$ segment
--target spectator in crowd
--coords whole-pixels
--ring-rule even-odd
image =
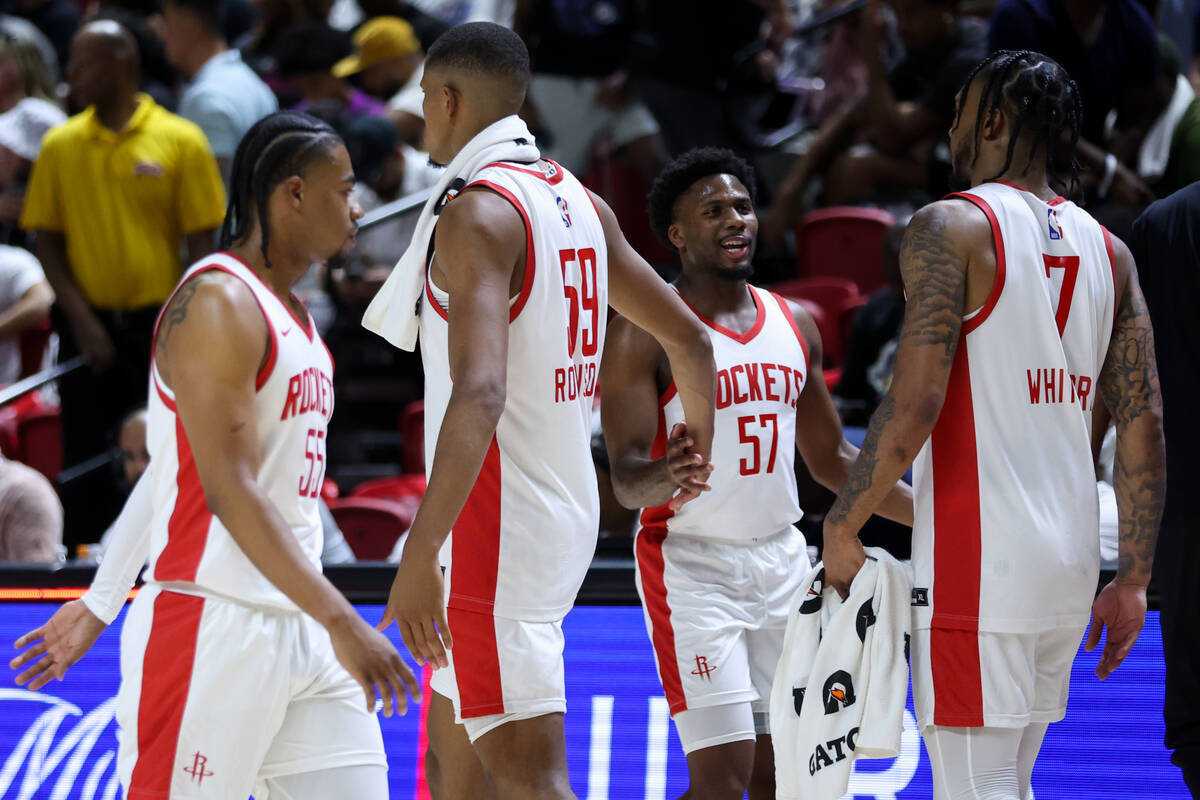
[[[50,79],[48,84],[51,90],[56,84],[61,71],[57,55],[51,42],[34,24],[23,18],[0,13],[0,42],[6,37],[10,40],[30,43],[36,47],[40,60]],[[53,97],[52,91],[48,96]]]
[[[147,426],[147,412],[144,406],[131,412],[121,421],[116,430],[116,444],[119,451],[123,476],[129,488],[136,484],[149,465],[150,459],[146,440]]]
[[[421,105],[423,97],[420,86],[424,53],[410,23],[398,17],[385,16],[372,19],[363,24],[353,35],[356,52],[336,63],[332,71],[335,77],[352,79],[363,90],[378,100],[388,102],[388,113],[406,143],[418,143],[423,133],[424,121]]]
[[[109,431],[130,408],[145,403],[152,329],[159,309],[182,273],[181,252],[184,244],[192,261],[211,250],[214,230],[224,217],[224,194],[217,166],[199,127],[157,106],[149,97],[138,92],[139,75],[136,45],[128,32],[110,20],[88,23],[75,37],[68,76],[72,92],[87,109],[48,134],[32,171],[21,225],[36,234],[38,253],[57,298],[60,358],[64,361],[82,353],[89,365],[60,379],[65,464],[72,466],[107,449]],[[97,512],[113,494],[111,486],[98,486],[87,494],[95,503],[81,503],[79,539],[69,518],[69,540],[94,542],[107,521]]]
[[[161,15],[156,13],[153,19],[144,14],[113,2],[109,2],[87,21],[109,20],[117,23],[131,35],[137,47],[140,70],[140,90],[151,97],[158,105],[170,111],[175,111],[178,99],[177,87],[180,78],[167,60],[161,35],[158,30],[162,28]],[[84,108],[68,96],[68,111],[76,114]]]
[[[0,454],[0,562],[54,564],[63,561],[63,508],[53,487],[43,475],[25,464],[9,460]]]
[[[221,0],[166,0],[163,4],[166,54],[171,63],[190,79],[180,98],[178,113],[200,127],[206,137],[226,183],[236,147],[248,129],[261,118],[278,109],[277,99],[265,83],[243,62],[239,51],[229,49],[221,31],[220,18]]]
[[[1150,206],[1135,222],[1129,246],[1137,266],[1147,308],[1154,330],[1154,346],[1161,386],[1167,461],[1165,503],[1154,562],[1153,580],[1160,596],[1162,637],[1166,667],[1165,703],[1166,747],[1174,751],[1171,759],[1181,770],[1193,797],[1200,797],[1200,641],[1195,634],[1195,621],[1200,611],[1200,584],[1195,577],[1200,565],[1200,517],[1194,497],[1200,478],[1196,455],[1200,450],[1200,423],[1195,404],[1200,385],[1200,279],[1200,181]]]
[[[65,121],[67,117],[58,107],[47,101],[33,97],[26,97],[0,116],[0,228],[6,243],[23,246],[29,245],[28,238],[18,225],[23,208],[26,187],[33,163],[38,157],[43,137],[49,130]]]
[[[241,52],[245,61],[283,101],[294,98],[294,87],[278,74],[275,49],[282,34],[295,23],[303,21],[316,21],[323,22],[328,19],[333,0],[263,0],[259,5],[259,17],[253,28],[240,40],[233,43]]]
[[[1033,50],[1056,60],[1076,82],[1082,102],[1083,118],[1077,152],[1078,161],[1099,179],[1091,192],[1100,199],[1110,196],[1120,204],[1141,208],[1153,199],[1153,193],[1142,179],[1116,157],[1103,151],[1105,119],[1118,99],[1131,91],[1149,91],[1159,71],[1158,44],[1153,21],[1139,0],[1001,0],[990,19],[989,50]]]
[[[422,50],[427,50],[440,35],[450,29],[451,25],[444,20],[413,3],[406,0],[357,0],[357,5],[366,19],[390,16],[399,17],[409,22],[420,43]]]
[[[79,27],[81,19],[80,6],[72,0],[7,0],[4,5],[4,12],[26,19],[45,35],[52,45],[59,65],[66,65],[72,39]]]
[[[20,377],[22,363],[19,342],[21,334],[45,321],[54,302],[54,293],[46,279],[40,264],[32,254],[23,249],[7,245],[0,245],[0,385],[12,384]]]
[[[891,383],[896,348],[905,306],[899,263],[900,247],[907,223],[893,225],[885,235],[882,247],[881,271],[887,284],[871,294],[866,304],[859,309],[854,319],[841,376],[832,396],[845,426],[865,427]]]
[[[364,115],[383,116],[387,113],[384,104],[354,86],[347,79],[333,75],[333,66],[354,53],[354,46],[349,36],[323,22],[315,21],[303,21],[292,26],[279,37],[276,47],[276,61],[279,74],[291,81],[301,98],[292,108],[297,111],[309,111],[315,109],[331,109],[339,116],[349,119]]]
[[[622,152],[649,183],[667,162],[658,124],[646,106],[633,97],[628,67],[635,21],[633,3],[561,3],[550,0],[520,0],[515,21],[516,31],[528,42],[533,72],[529,99],[536,108],[536,118],[551,136],[538,138],[542,152],[576,175],[584,175],[589,169],[591,152],[598,139],[606,138],[614,149]]]
[[[52,72],[48,68],[41,51],[33,40],[16,37],[0,39],[0,113],[9,111],[22,99],[31,97],[50,102],[56,99],[55,85]]]
[[[831,205],[897,193],[917,206],[947,193],[950,171],[947,133],[954,119],[956,93],[971,70],[986,56],[987,29],[979,20],[958,14],[958,0],[889,0],[905,55],[890,70],[884,61],[890,23],[884,0],[872,0],[862,13],[859,31],[860,53],[868,68],[867,92],[857,104],[827,120],[807,152],[795,162],[781,187],[763,232],[765,242],[771,250],[781,249],[784,235],[801,212],[801,202],[812,178],[825,176],[824,200]]]
[[[1113,133],[1108,139],[1108,148],[1123,163],[1129,165],[1157,196],[1164,197],[1200,179],[1200,103],[1190,82],[1181,72],[1178,54],[1168,38],[1159,33],[1161,70],[1150,91],[1127,90],[1119,105]]]

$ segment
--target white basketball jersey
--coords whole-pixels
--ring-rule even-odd
[[[570,610],[594,553],[598,530],[599,500],[590,446],[592,412],[606,327],[608,298],[607,252],[603,227],[589,195],[576,178],[551,161],[535,165],[493,164],[481,170],[469,186],[484,186],[506,198],[520,212],[525,224],[527,244],[523,285],[510,310],[506,403],[478,478],[442,552],[443,563],[450,566],[449,607],[532,621],[558,620]],[[431,472],[439,433],[453,385],[448,367],[448,295],[428,279],[421,309],[421,353],[426,377],[425,402],[426,469]]]
[[[326,469],[326,430],[333,408],[333,362],[310,317],[302,324],[276,295],[242,262],[228,253],[214,253],[190,267],[179,286],[201,272],[219,270],[240,279],[252,291],[266,321],[270,338],[270,354],[256,381],[255,421],[261,456],[257,483],[290,527],[312,564],[319,569],[323,534],[317,502]],[[174,393],[164,384],[155,364],[152,368],[148,407],[147,445],[153,463],[154,499],[149,579],[178,591],[215,593],[241,602],[296,610],[296,606],[250,562],[221,521],[210,511],[201,486],[188,437],[176,412]],[[246,344],[257,353],[258,342]]]
[[[913,549],[915,627],[1006,632],[1032,632],[1086,623],[1099,576],[1098,507],[1090,445],[1090,421],[1114,320],[1115,274],[1109,233],[1084,211],[1060,197],[1048,203],[1014,186],[993,181],[956,196],[971,201],[989,218],[993,232],[997,265],[996,279],[983,307],[964,321],[940,417],[914,464],[915,518]]]
[[[718,376],[711,461],[715,468],[709,481],[712,488],[673,513],[668,504],[643,510],[640,522],[644,528],[665,526],[669,533],[744,543],[777,532],[801,518],[794,470],[796,405],[808,377],[808,349],[785,300],[769,291],[750,286],[749,290],[759,310],[756,322],[741,335],[696,314],[707,326]],[[665,455],[668,433],[685,415],[673,380],[660,400],[659,425],[650,457],[657,459]]]

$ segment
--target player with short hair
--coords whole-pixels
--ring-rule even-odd
[[[767,715],[773,674],[780,658],[791,599],[809,570],[805,538],[793,525],[801,516],[793,461],[797,447],[814,477],[829,489],[839,489],[857,452],[845,439],[822,373],[822,342],[812,317],[799,305],[749,283],[758,230],[753,169],[728,149],[699,148],[680,155],[661,172],[648,196],[651,220],[656,233],[679,253],[683,271],[673,286],[711,338],[718,375],[711,473],[692,450],[670,365],[660,344],[625,318],[614,320],[601,374],[603,423],[616,495],[625,507],[644,509],[635,543],[638,588],[664,689],[690,768],[689,798],[741,798],[748,788],[752,800],[775,797],[773,757]],[[912,492],[900,483],[884,505],[884,516],[912,525]],[[712,489],[681,508],[670,502],[676,487],[688,478],[710,481]]]
[[[418,697],[414,676],[388,641],[366,623],[321,572],[322,530],[318,506],[325,461],[325,435],[333,406],[331,358],[302,303],[289,290],[312,266],[352,247],[361,210],[351,198],[354,178],[346,148],[331,127],[307,115],[286,112],[269,115],[251,128],[234,154],[230,205],[222,233],[222,250],[192,265],[165,306],[155,332],[147,439],[153,464],[144,480],[154,508],[147,538],[131,528],[118,537],[138,569],[148,545],[151,556],[145,587],[130,607],[122,635],[122,681],[115,714],[122,731],[117,767],[128,798],[198,797],[387,798],[386,760],[374,709],[378,693],[389,716],[394,699],[404,710],[404,684]],[[76,600],[17,644],[40,641],[13,662],[14,669],[32,661],[17,681],[32,680],[35,688],[65,671],[94,642],[104,624]],[[113,584],[117,608],[132,582],[131,573]]]
[[[893,480],[913,464],[915,497],[912,670],[917,716],[933,765],[935,797],[1010,800],[1029,797],[1033,765],[1049,723],[1064,718],[1072,662],[1091,609],[1093,624],[1085,647],[1093,649],[1106,625],[1109,635],[1096,672],[1105,679],[1130,651],[1143,623],[1165,479],[1161,403],[1151,326],[1129,249],[1088,215],[1050,187],[1069,169],[1070,190],[1076,184],[1073,153],[1060,150],[1060,141],[1077,139],[1082,115],[1077,87],[1060,65],[1039,53],[1000,51],[983,62],[961,89],[951,139],[954,171],[971,189],[924,207],[914,216],[902,245],[901,264],[908,300],[891,388],[873,417],[858,460],[824,524],[826,581],[844,591],[864,560],[857,532]],[[1118,425],[1115,486],[1120,517],[1120,555],[1117,577],[1094,598],[1099,573],[1098,508],[1090,446],[1091,412],[1102,400]]]
[[[696,451],[705,458],[711,438],[714,372],[709,341],[698,321],[625,240],[610,209],[567,171],[548,160],[488,163],[464,178],[459,193],[440,207],[429,253],[421,252],[426,282],[420,313],[420,340],[426,379],[425,418],[428,489],[408,536],[383,622],[395,619],[412,654],[433,665],[427,770],[436,798],[570,798],[562,715],[565,710],[562,619],[570,609],[592,559],[597,537],[599,500],[590,448],[591,417],[609,304],[660,339],[671,361]],[[498,124],[514,125],[530,80],[528,54],[516,34],[496,24],[471,22],[446,32],[429,48],[423,77],[426,145],[432,161],[448,164],[480,144],[480,134]]]

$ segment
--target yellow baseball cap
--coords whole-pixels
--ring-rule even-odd
[[[384,16],[371,19],[362,25],[353,35],[358,52],[337,62],[331,70],[333,76],[341,78],[352,75],[381,62],[405,57],[420,49],[420,44],[409,22],[401,18],[392,16]]]

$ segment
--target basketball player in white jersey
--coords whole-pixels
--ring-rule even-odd
[[[691,800],[742,798],[748,788],[751,800],[775,798],[774,769],[767,714],[772,680],[781,653],[790,603],[807,572],[806,541],[792,524],[800,518],[794,462],[797,447],[815,478],[833,491],[841,486],[858,450],[846,442],[823,376],[821,339],[811,315],[793,302],[748,284],[758,229],[752,168],[729,150],[702,147],[679,156],[661,172],[650,193],[649,206],[654,230],[681,255],[682,274],[673,286],[711,336],[718,375],[711,472],[691,450],[669,362],[658,342],[624,318],[614,320],[601,374],[603,420],[616,496],[627,507],[644,509],[635,545],[638,587],[663,686],[689,764]],[[884,515],[909,526],[913,522],[911,489],[900,483],[880,507]],[[712,489],[678,508],[669,501],[688,476],[709,482]]]
[[[230,209],[222,233],[223,249],[190,267],[164,308],[156,330],[148,413],[152,513],[146,586],[129,609],[122,636],[122,680],[115,713],[122,732],[117,766],[127,798],[335,798],[387,798],[386,761],[374,708],[379,696],[388,715],[395,700],[404,710],[404,684],[417,696],[417,683],[390,643],[364,621],[320,571],[321,525],[317,504],[324,471],[326,426],[333,409],[331,357],[291,288],[311,266],[351,247],[361,210],[350,197],[354,178],[346,150],[332,128],[307,115],[285,112],[269,116],[250,129],[234,157]],[[78,607],[52,619],[44,633],[51,652],[21,677],[63,672],[95,638]]]
[[[422,303],[420,340],[426,379],[425,413],[428,489],[407,540],[383,622],[394,619],[414,656],[435,666],[428,726],[430,745],[427,772],[435,798],[569,798],[562,716],[565,709],[562,620],[571,607],[594,553],[598,526],[598,494],[590,451],[590,425],[609,304],[658,337],[669,355],[696,451],[706,459],[711,440],[714,375],[710,342],[696,318],[627,243],[607,206],[557,164],[540,161],[485,165],[439,213]],[[426,144],[432,160],[448,164],[484,130],[519,111],[529,82],[528,55],[520,38],[502,26],[475,22],[445,32],[428,51],[424,73]]]
[[[1026,799],[1031,793],[1031,772],[1048,725],[1065,715],[1071,665],[1091,609],[1092,627],[1085,646],[1092,650],[1107,625],[1107,641],[1096,672],[1102,680],[1122,662],[1142,627],[1164,487],[1164,452],[1160,398],[1151,327],[1129,250],[1081,209],[1052,190],[1059,142],[1077,139],[1081,107],[1076,86],[1059,65],[1038,53],[1001,51],[984,61],[961,90],[951,140],[955,171],[974,188],[925,207],[912,219],[902,246],[901,265],[908,299],[891,390],[873,417],[858,462],[825,521],[826,579],[843,592],[864,560],[856,532],[898,475],[913,463],[915,500],[912,670],[917,715],[933,765],[936,798]],[[1120,553],[1117,577],[1093,601],[1098,578],[1098,510],[1088,438],[1092,411],[1102,400],[1118,425],[1115,485],[1120,516]]]

